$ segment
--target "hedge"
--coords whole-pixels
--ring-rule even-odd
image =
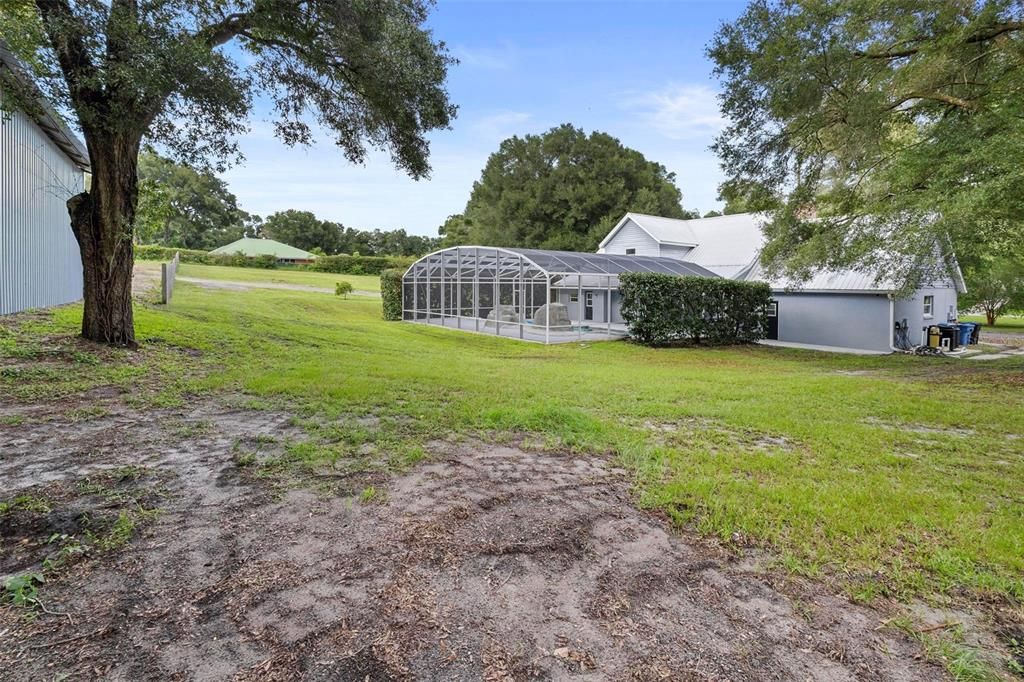
[[[394,268],[381,271],[381,281],[382,315],[384,320],[393,321],[401,320],[403,316],[403,277],[405,270]]]
[[[727,279],[686,276],[682,277],[657,273],[622,273],[620,277],[621,313],[633,338],[640,343],[656,346],[677,343],[720,345],[754,342],[765,337],[767,329],[767,308],[771,298],[770,286],[761,282],[740,282]]]
[[[166,261],[172,259],[175,253],[180,253],[179,262],[196,264],[269,269],[277,268],[277,259],[272,255],[264,255],[253,257],[247,257],[239,253],[221,255],[199,250],[179,249],[155,245],[139,245],[134,248],[135,260],[149,260]]]
[[[335,256],[320,256],[309,268],[318,271],[342,274],[365,275],[381,275],[385,270],[395,268],[405,270],[416,258],[408,257],[373,256],[337,255]]]

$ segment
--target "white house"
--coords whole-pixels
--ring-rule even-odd
[[[936,263],[935,271],[945,273],[908,296],[897,296],[897,286],[891,282],[878,279],[872,274],[851,270],[818,272],[807,282],[795,282],[767,275],[758,262],[764,241],[762,226],[767,218],[762,214],[738,214],[709,218],[681,220],[628,212],[600,243],[598,253],[669,257],[698,265],[723,277],[746,281],[767,281],[773,291],[773,303],[769,313],[769,338],[790,343],[884,352],[894,350],[897,325],[905,324],[912,344],[922,343],[927,325],[954,319],[957,313],[957,294],[966,291],[958,266]]]
[[[86,171],[89,167],[88,153],[82,144],[41,96],[32,114],[14,109],[12,100],[0,88],[0,315],[32,308],[46,307],[75,301],[82,297],[82,267],[78,245],[71,230],[66,201],[73,195],[83,191]],[[21,83],[31,83],[21,66],[0,41],[0,69]]]

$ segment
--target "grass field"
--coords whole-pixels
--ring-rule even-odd
[[[171,307],[138,306],[136,319],[145,362],[124,351],[99,364],[85,352],[76,372],[0,375],[0,390],[20,399],[55,398],[98,384],[133,385],[144,375],[156,388],[137,400],[172,405],[190,395],[224,391],[244,391],[253,406],[291,406],[315,435],[320,421],[346,415],[375,415],[381,427],[324,437],[291,453],[296,466],[352,458],[366,441],[406,464],[421,459],[428,440],[460,434],[496,439],[526,437],[538,446],[615,455],[634,473],[638,501],[727,544],[769,547],[781,566],[799,574],[834,577],[856,598],[967,594],[1024,600],[1024,360],[974,364],[919,357],[857,357],[760,347],[653,350],[622,342],[544,346],[380,320],[380,302],[278,290],[218,291],[180,283]],[[43,334],[73,333],[81,312],[71,306],[13,329],[0,327],[0,353],[26,357],[40,351],[31,339]],[[206,276],[213,268],[185,266],[185,273]],[[198,360],[178,351],[182,346],[200,351]]]
[[[178,273],[182,276],[223,281],[250,282],[265,282],[303,285],[329,288],[333,289],[337,281],[349,281],[357,291],[380,291],[380,277],[375,275],[359,275],[327,273],[294,269],[267,269],[187,264],[180,264]]]
[[[985,329],[1015,332],[1024,332],[1024,317],[1018,316],[1003,316],[998,318],[995,326],[990,326],[986,324],[986,318],[982,315],[969,315],[961,317],[963,320],[973,322],[981,323]]]

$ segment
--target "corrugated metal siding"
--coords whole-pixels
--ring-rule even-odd
[[[635,256],[661,256],[659,244],[631,220],[629,219],[615,235],[612,240],[607,243],[602,250],[603,253],[612,254],[626,254],[628,248],[636,248]]]
[[[29,117],[19,111],[0,119],[0,314],[7,314],[31,308],[47,307],[79,300],[82,296],[82,271],[78,246],[71,230],[66,204],[69,197],[84,190],[84,175],[53,143]]]

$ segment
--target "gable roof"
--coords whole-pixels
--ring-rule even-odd
[[[629,212],[624,216],[601,242],[599,247],[603,248],[627,223],[631,221],[655,240],[661,243],[691,247],[696,245],[695,237],[686,229],[685,224],[690,221]]]
[[[310,260],[317,258],[314,254],[271,239],[249,238],[243,238],[213,250],[209,253],[219,255],[231,255],[239,252],[248,257],[271,255],[279,259]]]
[[[0,39],[0,68],[7,71],[36,98],[37,107],[35,111],[25,112],[64,154],[83,171],[88,171],[90,167],[89,154],[84,144],[70,129],[33,82],[26,68],[8,48],[4,42]]]
[[[877,278],[875,273],[856,269],[831,270],[821,269],[804,282],[781,276],[770,277],[758,260],[765,241],[762,228],[769,218],[767,213],[746,213],[687,220],[659,218],[655,221],[641,214],[628,213],[601,243],[602,248],[611,241],[617,231],[629,220],[642,227],[659,243],[672,245],[688,243],[694,247],[681,258],[686,261],[697,264],[727,278],[748,281],[765,281],[775,290],[823,291],[838,292],[888,292],[898,290],[898,286],[889,278]],[[946,271],[953,286],[961,293],[967,291],[959,267],[954,261],[950,266],[940,265],[940,269]],[[646,228],[641,221],[655,227],[653,231]]]

